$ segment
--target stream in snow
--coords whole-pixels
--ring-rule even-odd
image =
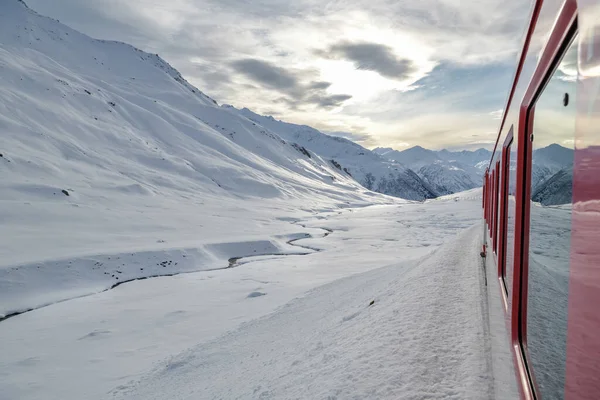
[[[241,268],[222,268],[229,257],[223,256],[206,265],[209,270],[130,282],[108,291],[57,303],[0,322],[0,341],[3,345],[3,356],[0,360],[0,385],[3,389],[1,397],[25,399],[106,398],[109,392],[138,380],[168,359],[195,346],[215,340],[253,320],[285,308],[290,300],[304,298],[310,290],[337,280],[393,264],[413,263],[430,253],[462,230],[479,222],[480,198],[458,201],[443,199],[424,203],[366,207],[316,213],[311,217],[294,217],[304,232],[287,230],[285,241],[279,247],[288,246],[287,253],[297,252],[299,246],[311,253],[300,257],[274,256],[265,255],[236,260]],[[176,258],[177,252],[151,258],[158,260],[189,260],[193,253],[190,249],[183,253],[187,258]],[[312,309],[309,320],[319,321],[322,317],[318,307]],[[417,286],[406,286],[407,294],[420,292]],[[159,271],[166,270],[159,261],[153,262]],[[253,250],[244,252],[238,248],[238,255],[253,254]],[[336,233],[331,235],[322,232],[324,227]],[[40,293],[55,296],[49,288]],[[275,247],[266,244],[259,249],[267,250]],[[355,288],[357,294],[363,290],[360,285]],[[253,242],[262,243],[257,236]],[[96,276],[107,276],[99,271]]]

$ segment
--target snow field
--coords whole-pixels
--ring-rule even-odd
[[[43,397],[47,399],[81,398],[102,399],[117,388],[128,387],[168,359],[197,346],[213,341],[255,319],[273,312],[295,298],[312,298],[314,294],[304,295],[307,291],[339,279],[401,262],[410,266],[479,219],[474,211],[481,199],[470,201],[448,201],[390,206],[377,206],[318,212],[302,220],[298,214],[290,213],[283,223],[296,230],[295,239],[308,232],[313,238],[301,238],[293,244],[322,249],[307,255],[254,257],[238,260],[239,267],[130,282],[108,291],[58,303],[13,317],[0,323],[0,341],[5,347],[0,364],[0,384],[9,398],[32,399]],[[368,288],[376,283],[373,277],[365,289],[360,288],[361,277],[354,281],[356,293],[365,292],[365,298],[356,301],[346,298],[347,309],[340,305],[336,319],[351,322],[359,317],[352,317],[372,300],[384,296]],[[332,318],[328,311],[312,304],[303,329],[318,332],[319,325],[311,326],[309,320],[320,321]],[[393,289],[408,297],[417,295],[421,290],[417,283]],[[382,279],[381,285],[393,285],[392,274]],[[278,341],[285,332],[274,331],[271,340]],[[402,275],[413,268],[388,269]],[[225,393],[219,395],[214,386],[214,398],[229,398]],[[331,301],[321,297],[321,303],[324,307]],[[397,386],[388,397],[400,392]],[[334,231],[325,237],[325,228]],[[244,393],[245,387],[239,386],[238,393]],[[417,281],[424,284],[428,281],[423,277]],[[405,325],[417,323],[406,320]],[[246,352],[240,354],[245,361]]]

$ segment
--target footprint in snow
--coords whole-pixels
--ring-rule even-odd
[[[262,292],[256,291],[254,292],[250,292],[252,293],[248,294],[247,298],[253,298],[263,296],[267,294]]]
[[[360,314],[360,312],[356,312],[354,313],[353,313],[344,317],[343,317],[342,321],[345,322],[349,321],[349,320],[353,319]]]
[[[99,337],[107,335],[111,333],[111,331],[107,330],[95,330],[85,335],[78,339],[78,340],[82,340]]]

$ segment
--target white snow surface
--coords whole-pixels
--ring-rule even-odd
[[[347,399],[343,387],[353,388],[368,398],[412,398],[416,395],[475,399],[490,389],[489,372],[481,366],[486,364],[479,307],[478,256],[480,229],[466,231],[459,239],[452,239],[459,232],[478,222],[481,193],[458,201],[451,197],[420,204],[383,205],[318,212],[300,219],[291,215],[285,223],[296,230],[297,236],[313,235],[293,242],[295,250],[321,249],[306,255],[253,257],[240,259],[237,267],[134,281],[100,293],[59,302],[0,322],[0,342],[4,345],[0,366],[0,385],[8,399],[143,398],[151,394],[145,391],[149,381],[162,380],[163,390],[156,385],[153,398],[258,398],[272,392],[272,398],[319,398],[321,392]],[[217,344],[227,349],[210,355],[212,362],[192,373],[198,355]],[[252,334],[257,336],[240,349],[230,342]],[[183,366],[181,375],[163,374],[164,369],[176,371],[175,365]],[[259,369],[246,378],[245,365]],[[209,390],[194,383],[204,378]],[[291,370],[302,374],[303,379],[288,374]],[[311,376],[310,365],[320,365]],[[174,361],[191,357],[190,363]],[[222,269],[222,261],[211,266]],[[252,320],[276,312],[260,321]],[[288,380],[277,383],[283,374]]]
[[[124,399],[202,398],[211,399],[223,398],[232,399],[258,398],[263,399],[379,399],[421,398],[436,399],[475,399],[490,398],[493,389],[484,330],[488,315],[483,314],[484,290],[481,284],[482,270],[477,268],[480,229],[476,226],[461,234],[420,262],[398,264],[341,280],[308,292],[304,297],[293,301],[270,316],[251,322],[216,340],[199,345],[161,363],[149,374],[137,382],[117,388],[113,393]]]
[[[231,110],[223,108],[189,84],[161,58],[123,43],[94,40],[31,10],[18,0],[5,0],[0,8],[0,217],[4,231],[0,245],[0,314],[9,314],[104,290],[126,279],[226,267],[228,258],[256,254],[306,251],[285,244],[301,231],[286,220],[292,212],[295,218],[321,210],[373,204],[400,204],[404,201],[370,192],[318,155],[308,157],[274,133]]]
[[[368,191],[329,160],[333,153],[306,155],[291,139],[229,107],[222,107],[188,83],[162,59],[122,43],[94,40],[27,8],[20,0],[4,0],[0,9],[0,212],[3,230],[0,252],[0,399],[211,398],[486,398],[493,385],[485,349],[483,298],[478,272],[479,229],[467,229],[480,220],[481,190],[418,204]],[[337,141],[341,146],[331,149],[341,159],[350,145]],[[413,182],[420,182],[410,170],[402,169]]]

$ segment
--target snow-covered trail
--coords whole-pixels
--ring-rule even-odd
[[[0,397],[26,399],[59,399],[72,398],[103,399],[113,390],[143,378],[154,366],[163,364],[166,359],[187,350],[214,340],[248,322],[271,313],[295,298],[302,298],[307,291],[342,278],[372,270],[387,265],[418,260],[479,220],[480,197],[456,201],[450,198],[419,204],[408,204],[322,211],[310,217],[290,213],[284,237],[289,240],[291,231],[296,233],[294,244],[321,250],[304,256],[259,256],[240,260],[240,267],[129,282],[109,291],[52,305],[0,322],[0,342],[4,345],[0,362]],[[405,296],[417,296],[420,288],[405,286]],[[355,304],[357,308],[344,314],[340,319],[359,310],[358,304],[347,299],[348,305]],[[318,308],[313,308],[315,321],[322,319]],[[301,238],[301,231],[312,234],[313,238]],[[331,235],[324,236],[324,229],[333,231]],[[225,258],[219,261],[219,266],[227,265]],[[457,276],[449,278],[449,282],[456,282]],[[237,248],[241,255],[250,253]],[[253,239],[259,241],[265,238],[258,236]],[[410,325],[417,321],[405,320]]]
[[[473,226],[420,262],[409,262],[375,270],[331,283],[313,290],[267,317],[253,321],[218,339],[190,349],[161,363],[149,374],[137,382],[117,388],[113,393],[117,398],[136,399],[250,399],[398,399],[402,398],[455,399],[481,399],[491,397],[493,381],[489,367],[485,330],[487,316],[483,315],[481,305],[485,300],[478,250],[481,241],[479,226]]]

